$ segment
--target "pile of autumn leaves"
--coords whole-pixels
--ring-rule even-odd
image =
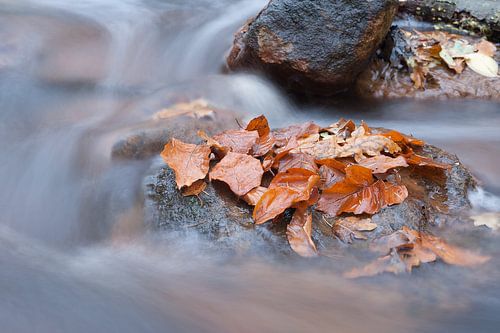
[[[425,88],[425,83],[429,77],[429,69],[439,65],[444,64],[451,70],[458,74],[462,73],[467,66],[472,70],[480,75],[492,78],[498,77],[498,65],[494,58],[496,51],[496,45],[483,39],[475,43],[471,43],[462,36],[439,31],[423,32],[415,31],[411,32],[407,31],[403,31],[407,43],[413,55],[405,60],[412,71],[411,78],[414,83],[415,88]]]
[[[376,214],[385,207],[402,203],[408,196],[407,188],[399,183],[398,169],[413,166],[447,169],[451,167],[416,154],[414,149],[425,145],[422,141],[395,131],[372,130],[364,123],[356,127],[352,121],[342,120],[324,129],[311,122],[271,131],[266,118],[261,116],[250,121],[246,128],[226,131],[211,137],[202,132],[198,134],[207,143],[199,145],[186,143],[173,139],[165,145],[162,155],[165,161],[175,172],[177,186],[185,196],[201,194],[207,186],[206,179],[225,182],[234,194],[254,207],[253,218],[257,225],[280,218],[287,209],[295,209],[292,219],[287,228],[288,241],[295,252],[304,257],[316,256],[318,252],[312,237],[312,209],[333,217],[342,217],[332,228],[337,237],[345,241],[355,238],[363,238],[359,231],[371,231],[377,227],[369,219],[356,217]],[[398,249],[406,269],[442,256],[431,248],[421,245],[425,238],[406,229],[404,237],[392,236],[398,239],[406,239],[401,244],[392,239],[390,249]],[[408,246],[416,251],[409,256]],[[357,275],[372,275],[364,271]]]

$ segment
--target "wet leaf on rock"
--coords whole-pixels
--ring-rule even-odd
[[[207,145],[198,145],[185,143],[174,138],[170,142],[166,144],[161,154],[162,157],[169,167],[173,169],[175,173],[177,186],[179,189],[185,186],[189,186],[198,180],[205,178],[209,170],[209,165],[211,150]]]
[[[207,183],[203,180],[199,180],[195,182],[190,186],[186,187],[185,187],[181,189],[181,194],[184,196],[197,196],[205,190],[207,186]]]
[[[249,152],[257,142],[259,138],[257,131],[250,131],[244,130],[238,129],[240,130],[229,130],[213,136],[213,140],[215,140],[220,146],[228,148],[232,152],[243,154],[248,154]]]
[[[245,195],[253,189],[261,185],[262,177],[264,172],[259,160],[249,155],[230,152],[209,172],[210,180],[219,180],[225,182],[236,195],[241,196]]]
[[[372,231],[377,228],[377,224],[371,222],[371,218],[360,218],[352,216],[343,217],[336,219],[335,223],[332,228],[334,235],[338,237],[342,242],[347,243],[351,243],[355,239],[359,239],[366,240],[367,238],[363,232],[368,231]]]
[[[361,160],[358,164],[369,169],[371,169],[373,173],[379,174],[386,173],[388,170],[400,167],[408,167],[408,164],[403,156],[399,156],[395,158],[390,157],[382,155],[377,156]]]
[[[298,254],[303,257],[314,257],[318,255],[318,252],[315,244],[311,237],[312,233],[312,215],[306,205],[302,205],[301,207],[297,208],[290,223],[287,225],[287,238],[292,249]]]

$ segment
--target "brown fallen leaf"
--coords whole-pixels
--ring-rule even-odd
[[[364,167],[371,169],[373,173],[378,174],[386,173],[388,170],[400,167],[408,167],[406,160],[403,156],[399,156],[395,158],[390,157],[383,155],[379,155],[374,157],[368,158],[361,160],[358,164]]]
[[[255,118],[250,121],[246,128],[247,131],[258,131],[259,138],[256,143],[253,147],[252,152],[252,156],[257,157],[264,156],[272,150],[276,141],[273,135],[270,131],[270,128],[266,117],[262,115]]]
[[[425,144],[425,142],[412,136],[406,135],[394,130],[391,130],[386,132],[380,133],[382,135],[389,138],[399,145],[402,146],[410,146],[423,147]]]
[[[406,271],[406,265],[401,259],[399,254],[394,249],[390,254],[383,257],[379,258],[365,266],[361,268],[356,268],[344,274],[344,277],[354,279],[352,278],[369,277],[373,276],[387,272],[392,273],[397,275]]]
[[[319,184],[319,188],[322,190],[329,188],[334,184],[338,182],[343,180],[345,178],[345,174],[342,172],[338,170],[325,165],[322,165],[319,170],[320,180]]]
[[[327,128],[325,130],[330,133],[338,137],[345,139],[356,129],[356,127],[355,123],[351,120],[347,120],[343,118],[341,118],[338,122],[331,125]]]
[[[318,255],[318,252],[315,244],[311,237],[312,233],[312,215],[307,206],[308,205],[302,205],[301,207],[297,208],[290,222],[287,227],[287,239],[292,249],[298,254],[303,257],[314,257]]]
[[[448,164],[441,163],[433,160],[433,159],[415,154],[416,153],[411,153],[403,155],[409,165],[419,166],[424,167],[429,167],[448,170],[452,168],[452,166]]]
[[[246,128],[247,131],[257,131],[259,136],[262,137],[267,135],[270,133],[270,129],[267,118],[263,115],[260,115],[249,122]]]
[[[260,186],[255,188],[242,197],[242,199],[250,205],[255,206],[259,201],[263,195],[268,189],[265,187]]]
[[[404,185],[397,185],[385,182],[381,180],[375,182],[371,170],[361,166],[353,165],[346,168],[346,176],[344,180],[336,183],[329,188],[324,190],[317,206],[317,210],[324,212],[332,216],[340,215],[342,213],[353,213],[357,215],[365,213],[368,214],[375,214],[385,207],[403,202],[408,195],[408,191]]]
[[[350,277],[370,276],[384,272],[400,273],[403,266],[407,272],[411,272],[412,268],[417,267],[424,263],[434,262],[439,258],[448,264],[462,266],[474,266],[482,264],[488,261],[490,257],[482,255],[450,245],[440,238],[426,233],[413,230],[405,226],[392,234],[381,238],[372,245],[372,249],[384,253],[390,252],[390,260],[387,256],[380,258],[361,269],[356,269],[346,274]]]
[[[197,196],[205,190],[207,186],[207,183],[203,180],[199,180],[195,182],[190,186],[182,188],[181,193],[184,196]]]
[[[279,173],[285,172],[289,169],[298,168],[309,170],[315,173],[320,172],[315,162],[314,157],[308,154],[302,153],[291,153],[286,156],[280,160],[278,170]]]
[[[338,156],[330,156],[333,157],[347,157],[354,156],[357,162],[365,158],[364,155],[371,156],[377,156],[383,151],[392,154],[398,153],[402,150],[396,143],[389,138],[379,134],[371,135],[366,133],[367,131],[365,126],[360,126],[350,135],[352,136],[346,139],[346,143],[342,146],[342,150]]]
[[[264,172],[260,161],[249,155],[230,152],[209,172],[210,180],[219,180],[225,182],[236,195],[241,196],[246,194],[256,187],[260,186]]]
[[[273,219],[295,204],[302,201],[308,201],[316,185],[319,181],[319,176],[305,169],[291,169],[284,173],[280,173],[274,177],[269,187],[255,207],[253,217],[256,224],[261,224]]]
[[[179,189],[185,186],[190,186],[198,180],[205,178],[209,170],[209,165],[211,150],[207,145],[197,145],[185,143],[174,138],[170,142],[166,144],[161,154],[162,157],[169,167],[173,169],[175,173],[177,186]]]
[[[489,57],[494,57],[497,49],[495,45],[495,44],[492,43],[484,39],[483,40],[475,45],[475,47],[479,54],[480,53],[481,53]]]
[[[350,216],[348,217],[344,217],[338,218],[332,228],[334,235],[338,237],[342,242],[347,243],[352,243],[354,239],[360,239],[365,240],[368,238],[364,235],[363,231],[372,231],[377,228],[377,224],[371,222],[371,219],[369,218],[362,219],[357,217]]]
[[[300,139],[306,137],[310,135],[319,133],[320,127],[312,122],[308,122],[298,125],[293,125],[288,127],[273,131],[273,134],[276,140],[277,147],[282,147],[286,145],[290,139],[294,138],[295,139]]]
[[[229,149],[229,151],[242,154],[248,154],[249,152],[257,142],[259,138],[257,131],[250,131],[240,129],[236,130],[229,130],[213,136],[213,140],[221,146]]]

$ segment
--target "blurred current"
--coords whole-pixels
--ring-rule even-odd
[[[500,104],[483,101],[398,101],[378,103],[342,102],[327,106],[299,106],[264,78],[251,74],[224,74],[224,57],[238,28],[265,5],[268,0],[0,0],[0,333],[35,332],[306,332],[498,332],[500,328],[500,244],[497,237],[471,238],[469,245],[494,257],[489,264],[471,271],[437,264],[421,267],[410,276],[382,276],[367,280],[349,281],[341,278],[332,259],[331,267],[301,262],[276,262],[263,256],[236,262],[212,252],[197,238],[180,239],[150,235],[142,227],[139,187],[150,162],[111,163],[110,150],[118,134],[150,116],[154,106],[161,107],[166,95],[177,94],[187,98],[203,97],[223,107],[242,111],[246,118],[263,113],[269,116],[273,128],[310,119],[326,125],[343,116],[406,132],[457,154],[481,181],[482,189],[471,197],[477,212],[500,212]],[[133,225],[122,233],[115,231],[122,224]]]

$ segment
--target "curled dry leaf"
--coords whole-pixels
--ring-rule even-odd
[[[379,174],[386,173],[388,170],[400,167],[408,167],[406,160],[403,156],[399,156],[395,158],[390,157],[382,155],[377,156],[361,160],[358,164],[364,167],[371,169],[373,173]]]
[[[184,196],[197,196],[205,190],[207,186],[207,183],[203,180],[199,180],[195,182],[190,186],[182,188],[181,193]]]
[[[262,137],[267,135],[270,133],[270,129],[267,118],[263,115],[260,115],[249,122],[246,128],[247,131],[257,131],[259,136]]]
[[[205,145],[197,145],[185,143],[174,138],[170,142],[166,144],[161,154],[162,157],[169,167],[173,169],[175,173],[177,186],[179,189],[185,186],[189,186],[198,180],[205,178],[209,170],[209,164],[211,151],[209,147]]]
[[[368,214],[375,214],[385,207],[403,202],[408,197],[408,191],[404,185],[397,185],[385,182],[381,180],[375,182],[371,170],[361,166],[353,165],[346,168],[346,176],[344,180],[336,183],[329,188],[324,190],[322,195],[318,203],[317,209],[332,216],[340,215],[341,213]]]
[[[231,130],[223,132],[217,135],[213,136],[213,140],[221,146],[229,149],[229,151],[242,154],[248,154],[249,152],[257,142],[259,138],[257,131],[249,131],[240,129],[238,130]]]
[[[236,195],[243,196],[261,184],[262,178],[264,172],[260,161],[249,155],[230,152],[209,172],[210,180],[219,180],[225,182]]]
[[[292,218],[292,220],[287,227],[287,239],[292,249],[298,254],[303,257],[314,257],[318,255],[318,252],[314,242],[311,237],[312,233],[312,215],[306,205],[302,205],[301,207],[297,208]]]
[[[332,228],[334,235],[338,237],[342,242],[347,243],[352,243],[353,239],[361,239],[365,240],[368,238],[361,232],[366,231],[372,231],[377,228],[377,224],[371,222],[371,218],[365,218],[365,219],[352,216],[347,217],[343,217],[336,219],[335,223]]]
[[[261,116],[255,118],[250,121],[246,128],[247,131],[257,131],[259,137],[256,143],[253,147],[252,151],[252,155],[256,157],[264,156],[272,150],[276,141],[273,135],[270,131],[270,128],[267,120],[265,116],[261,115]]]

